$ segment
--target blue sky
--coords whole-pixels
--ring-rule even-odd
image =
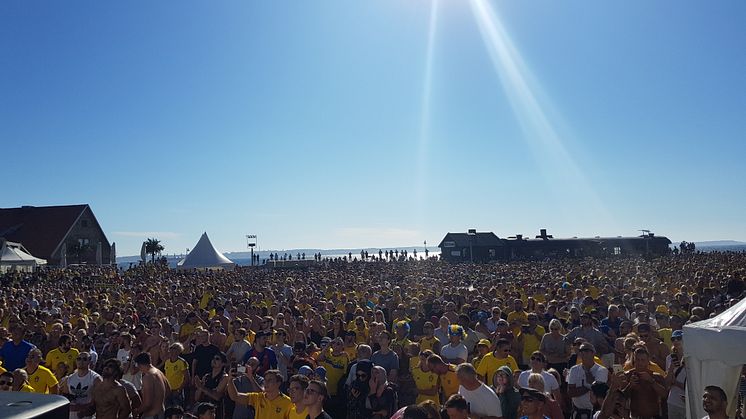
[[[170,254],[191,248],[205,230],[222,252],[246,250],[245,234],[257,234],[262,249],[396,246],[437,243],[446,232],[476,228],[503,236],[538,233],[540,227],[560,236],[631,235],[643,227],[676,240],[746,239],[744,178],[746,147],[746,3],[742,1],[694,2],[489,1],[483,0],[270,1],[193,1],[69,2],[11,0],[0,2],[0,136],[6,178],[0,196],[0,207],[89,203],[120,255],[136,254],[144,237],[160,237]]]

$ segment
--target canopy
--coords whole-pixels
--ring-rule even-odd
[[[25,271],[30,270],[39,265],[44,265],[48,262],[43,259],[37,258],[32,255],[19,243],[3,241],[0,247],[0,272],[4,272],[10,270],[20,270]]]
[[[746,364],[746,353],[743,349],[743,344],[746,340],[746,297],[739,302],[719,315],[712,318],[684,326],[684,357],[687,373],[686,395],[687,401],[687,419],[698,419],[707,415],[702,406],[702,396],[705,387],[712,385],[722,388],[728,396],[728,417],[734,417],[736,409],[739,379],[743,365]]]
[[[177,264],[177,269],[204,269],[211,268],[234,269],[235,263],[231,261],[222,254],[218,252],[212,244],[205,231],[194,247],[184,259]]]

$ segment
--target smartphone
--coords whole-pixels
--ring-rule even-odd
[[[245,374],[246,372],[246,367],[242,365],[241,365],[236,368],[237,373],[241,374]]]
[[[623,366],[620,364],[613,364],[613,372],[615,375],[623,372]]]

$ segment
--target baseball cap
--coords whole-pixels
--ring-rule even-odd
[[[476,346],[480,346],[480,345],[489,347],[490,345],[491,347],[491,343],[489,340],[485,339],[480,339],[482,340],[479,340]]]
[[[683,338],[683,331],[681,330],[676,330],[672,332],[671,338]]]

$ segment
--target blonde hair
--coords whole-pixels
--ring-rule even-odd
[[[536,373],[531,373],[528,378],[528,387],[532,388],[541,392],[545,392],[545,381],[542,374]]]

